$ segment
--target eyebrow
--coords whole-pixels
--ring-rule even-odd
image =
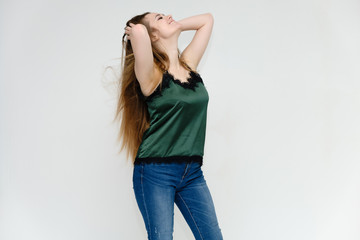
[[[160,15],[165,15],[163,14],[157,14],[155,17],[155,19]]]

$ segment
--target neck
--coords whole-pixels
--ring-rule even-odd
[[[178,55],[178,48],[177,37],[173,37],[175,38],[166,39],[162,39],[157,42],[156,45],[159,49],[167,54],[169,58],[170,63],[169,66],[169,70],[170,72],[174,72],[178,71],[182,68],[182,64],[181,66]]]

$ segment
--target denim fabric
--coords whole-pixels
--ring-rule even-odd
[[[200,163],[196,162],[172,163],[142,163],[134,165],[133,176],[133,187],[137,203],[145,224],[149,240],[169,240],[173,239],[174,212],[174,202],[184,217],[196,239],[203,240],[223,240],[221,230],[219,227],[212,198],[204,177]]]

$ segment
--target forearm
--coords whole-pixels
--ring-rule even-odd
[[[197,30],[206,25],[210,25],[212,26],[214,19],[213,21],[213,17],[211,13],[204,13],[206,14],[201,14],[185,18],[178,21],[181,25],[181,29],[182,31],[193,30]]]

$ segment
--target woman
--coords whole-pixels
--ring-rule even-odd
[[[119,96],[116,118],[122,114],[119,137],[122,141],[121,151],[125,146],[127,150],[127,156],[131,155],[134,163],[133,178],[133,187],[137,203],[143,218],[148,235],[148,239],[173,239],[173,227],[174,204],[175,202],[190,227],[196,239],[217,240],[223,239],[218,223],[213,202],[201,169],[205,138],[206,118],[208,99],[208,94],[201,77],[196,70],[210,38],[213,26],[213,18],[210,13],[197,15],[176,21],[171,16],[159,13],[147,12],[132,18],[127,22],[123,39],[123,49],[125,49],[125,62],[123,57],[123,67],[120,81]],[[188,30],[197,30],[190,43],[181,54],[178,48],[178,38],[181,32]]]

